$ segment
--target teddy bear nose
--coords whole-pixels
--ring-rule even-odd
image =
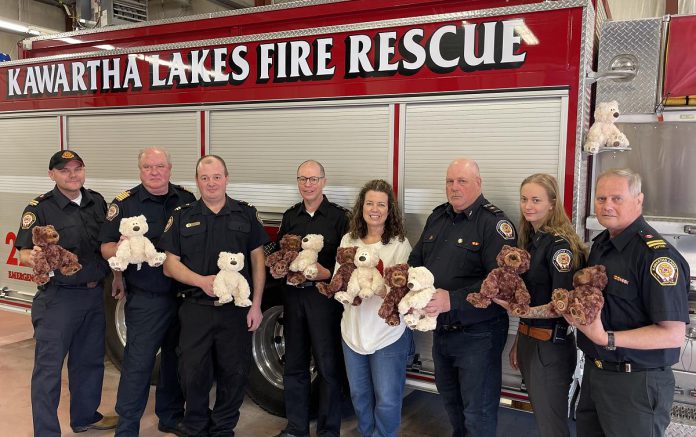
[[[233,260],[232,262],[231,260],[231,265],[237,265],[237,261]]]
[[[140,227],[136,225],[136,226],[133,227],[133,231],[135,231],[136,232],[140,230]]]
[[[411,289],[414,287],[414,284],[410,282],[407,284],[407,286],[410,290]]]
[[[614,112],[613,115],[614,118],[618,118],[619,117],[619,113],[618,112]]]
[[[359,257],[359,261],[363,262],[367,259],[366,258],[364,255]]]

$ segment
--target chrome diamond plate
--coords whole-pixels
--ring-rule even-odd
[[[633,54],[638,60],[638,72],[635,78],[628,82],[619,82],[608,79],[599,81],[597,85],[597,102],[617,100],[622,114],[654,113],[656,104],[658,79],[659,75],[663,17],[650,19],[626,21],[606,22],[603,26],[599,49],[598,69],[599,73],[609,70],[611,60],[616,56],[622,54]]]
[[[696,406],[675,402],[672,407],[671,412],[671,422],[666,430],[665,435],[667,437],[693,437],[696,433]]]

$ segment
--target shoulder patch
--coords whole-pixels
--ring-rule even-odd
[[[111,222],[119,213],[119,209],[118,204],[114,203],[109,204],[107,211],[106,219]]]
[[[131,191],[129,190],[127,190],[120,193],[115,196],[115,199],[119,201],[122,201],[129,197],[131,195]]]
[[[571,268],[572,260],[572,252],[567,249],[560,249],[555,252],[552,258],[553,264],[557,271],[562,273],[566,272],[570,272]]]
[[[656,250],[660,249],[664,249],[668,247],[666,241],[658,234],[654,234],[646,230],[640,230],[639,234],[645,244],[651,249]]]
[[[491,213],[495,215],[499,215],[503,214],[503,211],[491,203],[487,203],[487,204],[482,205],[483,208]]]
[[[36,222],[37,218],[35,214],[31,212],[27,212],[22,216],[21,223],[21,228],[24,229],[28,229]]]
[[[164,232],[166,233],[171,227],[173,223],[173,216],[170,216],[167,222],[166,223],[163,233]],[[179,209],[178,207],[177,209]]]
[[[661,286],[673,286],[677,284],[679,271],[676,263],[670,257],[659,257],[653,261],[650,267],[650,273]]]
[[[501,220],[497,223],[496,228],[497,232],[506,240],[512,240],[516,238],[514,227],[512,225],[508,220]]]

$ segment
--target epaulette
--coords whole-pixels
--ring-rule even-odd
[[[341,210],[346,213],[350,213],[350,210],[347,208],[339,204],[329,201],[329,204]]]
[[[48,192],[40,195],[37,197],[31,200],[29,203],[30,206],[37,206],[39,203],[52,197],[52,192]]]
[[[489,212],[495,215],[504,215],[503,211],[491,203],[489,203],[482,205],[482,207]]]
[[[560,235],[556,234],[554,234],[554,243],[569,243],[569,241],[564,237]]]
[[[446,209],[449,204],[450,203],[446,202],[435,207],[432,211],[434,212],[436,211]]]
[[[177,184],[173,185],[178,189],[182,191],[188,192],[188,193],[196,195],[192,192],[192,191],[185,187],[181,185],[175,185]]]
[[[650,230],[646,229],[641,229],[638,233],[644,242],[649,248],[653,250],[664,249],[668,247],[666,241],[658,234],[653,234]]]
[[[129,197],[131,195],[131,191],[129,190],[127,190],[120,193],[115,196],[115,199],[119,201],[122,201]]]
[[[253,204],[250,203],[243,200],[240,200],[234,199],[240,204],[248,207],[255,208]]]
[[[187,203],[176,207],[173,211],[178,211],[183,209],[188,208],[192,206],[192,203]]]
[[[303,204],[303,201],[299,201],[301,202],[298,202],[289,208],[290,210],[298,208]]]

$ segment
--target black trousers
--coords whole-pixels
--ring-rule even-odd
[[[284,389],[286,413],[288,421],[286,432],[296,435],[308,435],[311,391],[310,368],[310,359],[313,354],[320,380],[319,397],[319,408],[317,418],[317,436],[339,436],[341,419],[342,383],[345,373],[341,343],[340,322],[343,309],[340,303],[319,293],[315,287],[300,289],[289,286],[284,286],[284,325],[285,347]]]
[[[585,363],[580,398],[576,412],[577,418],[577,437],[622,437],[626,436],[637,437],[662,437],[670,421],[670,412],[674,395],[675,378],[671,368],[630,373],[618,373],[596,368],[592,361],[588,357]]]
[[[181,326],[179,345],[181,355],[179,359],[180,372],[186,405],[184,424],[194,433],[203,433],[209,424],[209,436],[233,436],[235,427],[239,419],[239,410],[242,404],[251,360],[251,345],[252,333],[248,331],[246,319],[248,308],[242,308],[229,304],[221,306],[204,305],[185,300],[179,311]],[[216,399],[209,422],[209,395],[214,379],[217,384]]]

